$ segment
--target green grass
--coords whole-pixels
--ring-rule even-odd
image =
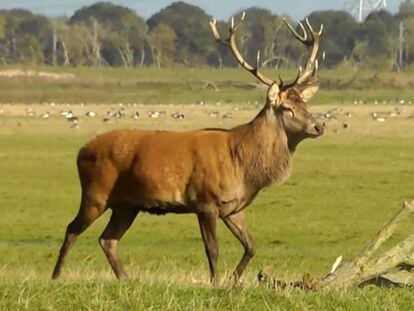
[[[6,286],[0,284],[0,306],[8,310],[26,309],[73,310],[373,310],[411,310],[414,306],[411,291],[399,289],[382,290],[375,288],[369,288],[353,290],[345,293],[307,293],[300,291],[295,291],[288,294],[281,292],[270,292],[261,288],[247,289],[213,289],[205,287],[177,286],[163,284],[149,285],[136,281],[120,283],[114,281],[100,282],[89,282],[63,283],[37,282],[24,282]]]
[[[0,77],[0,102],[27,103],[55,102],[60,103],[102,103],[133,102],[149,104],[163,104],[167,103],[186,104],[202,100],[208,103],[223,102],[252,103],[258,100],[262,102],[265,95],[262,89],[252,89],[251,83],[257,82],[250,74],[240,69],[225,69],[203,68],[193,69],[178,67],[160,69],[148,68],[129,69],[121,68],[64,68],[42,67],[34,70],[57,72],[72,73],[77,77],[72,80],[53,80],[34,78],[8,78]],[[318,94],[314,101],[322,104],[329,103],[353,102],[354,100],[375,101],[393,101],[397,99],[414,100],[414,79],[411,72],[399,73],[378,72],[367,70],[358,70],[350,66],[344,66],[333,70],[320,70],[320,78],[322,89]],[[296,76],[297,70],[288,70],[263,70],[268,76],[278,80],[279,73],[287,82]],[[208,81],[218,86],[219,92],[204,87]],[[14,67],[0,67],[0,70],[10,70]]]
[[[307,293],[299,290],[273,292],[257,286],[256,275],[260,268],[284,278],[292,279],[301,277],[304,272],[320,275],[328,271],[338,255],[351,259],[363,245],[400,206],[404,199],[413,198],[414,147],[412,134],[407,137],[376,134],[335,135],[331,133],[321,139],[304,142],[295,154],[293,174],[284,185],[265,189],[248,209],[248,223],[258,245],[258,253],[248,268],[244,285],[237,287],[230,286],[226,278],[242,255],[242,248],[221,223],[219,229],[220,256],[219,269],[222,283],[218,289],[208,286],[208,269],[195,216],[191,215],[150,216],[146,214],[140,215],[121,243],[119,253],[132,279],[125,282],[116,282],[96,239],[108,221],[108,213],[98,220],[80,239],[70,254],[59,281],[53,283],[49,278],[67,225],[77,212],[80,192],[75,165],[76,152],[92,135],[83,132],[64,135],[50,133],[40,134],[34,130],[30,133],[14,133],[0,135],[0,308],[9,310],[28,309],[85,309],[116,310],[135,309],[176,310],[213,309],[272,309],[406,310],[414,307],[411,290],[405,289],[380,289],[371,287],[343,292],[321,292]],[[402,237],[413,227],[406,225],[390,242]]]

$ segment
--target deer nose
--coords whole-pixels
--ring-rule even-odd
[[[318,134],[318,135],[322,135],[324,132],[324,126],[320,124],[316,124],[314,127],[316,131]]]

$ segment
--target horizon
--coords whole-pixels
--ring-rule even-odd
[[[344,10],[346,3],[356,2],[356,0],[335,0],[327,2],[326,0],[309,0],[304,4],[298,5],[298,1],[294,1],[281,3],[276,6],[273,0],[258,0],[254,1],[244,0],[222,2],[217,0],[211,0],[207,2],[202,0],[188,0],[183,2],[197,6],[201,8],[209,15],[221,20],[225,20],[229,18],[237,12],[250,7],[257,7],[270,10],[273,14],[282,15],[287,15],[296,20],[302,19],[313,11],[326,10]],[[71,16],[77,10],[85,6],[91,5],[101,1],[87,0],[75,0],[68,3],[63,3],[53,0],[40,0],[36,1],[32,0],[3,0],[0,4],[0,9],[25,9],[40,14],[48,16]],[[124,6],[134,10],[140,16],[146,19],[176,1],[168,0],[138,0],[119,0],[115,1],[104,1],[119,5]],[[387,0],[387,10],[395,14],[403,0]]]

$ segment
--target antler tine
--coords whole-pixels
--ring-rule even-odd
[[[323,25],[321,25],[320,30],[317,32],[315,31],[310,23],[308,18],[305,19],[306,25],[311,35],[311,40],[309,40],[309,46],[312,46],[312,50],[307,64],[306,69],[303,75],[298,79],[297,83],[301,84],[302,83],[307,82],[310,78],[314,77],[317,71],[318,67],[318,63],[317,56],[319,48],[320,35],[322,34],[323,30]]]
[[[281,89],[284,85],[284,83],[282,79],[280,73],[278,79],[279,77],[279,86]]]
[[[214,18],[213,20],[209,22],[211,27],[212,32],[215,40],[220,43],[224,43],[217,29],[216,24],[217,21]]]
[[[285,23],[295,38],[296,38],[305,45],[312,48],[308,62],[306,63],[305,70],[300,70],[298,75],[294,82],[284,87],[286,88],[291,87],[297,84],[311,83],[317,81],[314,79],[319,66],[317,58],[317,53],[318,55],[320,37],[323,31],[323,26],[322,24],[319,31],[315,31],[310,23],[308,18],[306,18],[305,21],[306,30],[301,22],[298,22],[304,34],[303,36],[300,36],[286,20],[287,19],[283,19]],[[310,37],[308,38],[307,34],[309,31]]]
[[[303,70],[302,66],[299,66],[299,71],[294,81],[285,87],[287,87],[287,88],[295,85],[295,83],[296,85],[301,76],[303,72]],[[278,86],[280,86],[281,89],[283,86],[283,84]]]
[[[232,17],[231,22],[231,26],[230,30],[231,34],[232,32],[234,33],[240,25],[241,25],[245,18],[246,14],[246,12],[243,12],[241,17],[238,23],[234,24],[234,17]]]
[[[298,22],[298,24],[300,27],[303,33],[303,35],[299,35],[297,31],[290,25],[286,19],[287,18],[284,18],[282,19],[285,24],[291,32],[295,38],[296,38],[303,43],[307,42],[307,33],[305,28],[302,23],[303,22]]]
[[[322,34],[324,26],[325,25],[321,24],[320,29],[318,32],[315,31],[310,23],[308,18],[306,18],[305,21],[307,26],[309,30],[313,35],[317,35],[320,36]]]
[[[310,23],[308,18],[306,18],[305,21],[306,21],[306,25],[312,37],[309,43],[309,46],[313,46],[312,51],[309,59],[309,63],[311,63],[315,62],[317,55],[319,47],[320,35],[322,34],[323,30],[323,23],[321,26],[319,32],[317,32],[315,31]]]
[[[239,51],[236,44],[235,33],[237,29],[241,24],[245,18],[246,14],[244,11],[239,21],[235,24],[234,16],[231,21],[229,32],[229,36],[227,39],[223,40],[218,32],[216,24],[216,20],[210,21],[211,30],[216,41],[230,48],[231,51],[238,62],[243,68],[252,74],[263,83],[269,86],[271,86],[275,81],[265,76],[261,73],[258,70],[260,59],[260,50],[256,60],[256,68],[247,63]]]

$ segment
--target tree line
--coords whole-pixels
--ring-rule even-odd
[[[22,9],[0,10],[0,64],[21,64],[67,66],[110,66],[139,67],[146,66],[165,67],[177,64],[191,67],[196,66],[231,67],[237,66],[229,51],[213,41],[208,21],[213,18],[200,8],[183,2],[174,2],[146,20],[139,16],[134,10],[107,2],[99,2],[93,5],[80,8],[70,17],[47,17]],[[308,16],[315,28],[324,23],[324,35],[320,49],[325,52],[324,65],[328,67],[349,64],[365,67],[392,70],[400,70],[402,66],[409,67],[414,61],[414,4],[407,0],[400,5],[399,11],[394,15],[387,11],[372,12],[363,23],[358,23],[351,15],[344,11],[315,11]],[[238,33],[238,46],[249,62],[254,62],[258,50],[261,50],[261,67],[297,67],[306,56],[306,52],[297,40],[292,37],[283,24],[281,16],[261,8],[253,7],[246,10],[246,18]],[[225,36],[228,31],[228,21],[217,21],[218,28]],[[235,16],[239,18],[243,12],[236,12]]]

